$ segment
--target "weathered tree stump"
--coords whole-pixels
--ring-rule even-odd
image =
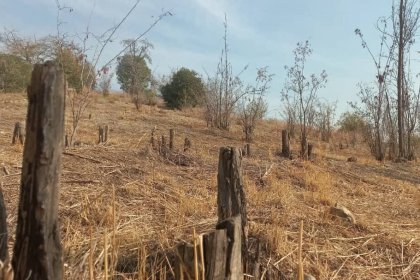
[[[218,186],[217,202],[218,206],[218,218],[219,222],[238,215],[242,216],[241,217],[242,247],[242,253],[243,263],[246,263],[247,253],[247,239],[245,229],[247,223],[246,200],[242,175],[241,156],[239,149],[231,147],[220,147],[219,159],[218,176],[217,178]]]
[[[162,147],[166,147],[166,138],[163,134],[161,137],[161,145]]]
[[[108,140],[109,130],[109,126],[107,125],[103,125],[105,126],[100,125],[98,128],[98,144],[102,143],[106,143]]]
[[[307,147],[307,151],[308,159],[311,159],[313,156],[314,149],[314,145],[312,143],[308,143]]]
[[[154,127],[151,132],[151,138],[150,142],[153,149],[157,148],[156,147],[155,139],[155,135],[156,127]]]
[[[65,136],[65,146],[66,148],[69,147],[69,139],[67,133]]]
[[[282,156],[285,157],[289,158],[290,156],[290,140],[289,135],[287,130],[282,130]]]
[[[20,122],[16,122],[14,128],[12,139],[12,144],[14,145],[17,141],[17,139],[22,146],[24,141],[23,138],[22,128]]]
[[[103,143],[104,141],[104,128],[100,125],[98,128],[98,144]]]
[[[308,142],[306,137],[303,137],[301,140],[301,149],[300,154],[301,152],[301,157],[305,160],[309,159],[308,158]]]
[[[184,141],[184,147],[183,151],[185,152],[189,150],[189,148],[190,150],[192,146],[192,142],[191,141],[187,136]]]
[[[8,238],[7,223],[7,219],[6,221],[7,216],[2,189],[0,187],[0,259],[4,264],[8,258]]]
[[[174,129],[170,129],[169,132],[169,149],[172,151],[174,148]]]
[[[21,188],[13,258],[12,263],[16,279],[61,279],[63,274],[62,269],[62,251],[59,234],[58,213],[59,192],[58,187],[64,136],[65,88],[64,72],[50,61],[44,64],[36,64],[32,73],[31,84],[28,88],[28,107],[26,131],[27,139],[24,148],[21,181]]]
[[[250,157],[251,155],[251,145],[248,143],[247,143],[244,148],[244,152],[245,156]]]
[[[208,234],[203,237],[205,252],[206,279],[218,280],[229,279],[243,279],[242,250],[242,246],[243,242],[242,237],[242,227],[241,223],[242,217],[239,215],[217,223],[216,230]]]
[[[175,279],[195,279],[196,269],[199,276],[204,275],[204,279],[209,280],[238,280],[243,279],[243,272],[241,258],[242,235],[241,226],[241,218],[239,215],[218,223],[215,231],[202,235],[203,243],[202,249],[198,241],[196,246],[186,243],[182,243],[177,246],[176,257],[177,255],[175,270]],[[198,260],[198,266],[195,268],[194,259]],[[201,253],[203,249],[203,260]]]
[[[108,142],[109,132],[109,125],[105,125],[104,130],[104,142],[106,143]]]

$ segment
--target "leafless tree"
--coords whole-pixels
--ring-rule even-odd
[[[238,109],[239,119],[242,126],[246,141],[251,142],[253,139],[254,131],[259,121],[263,118],[266,113],[267,109],[267,103],[265,99],[265,95],[269,88],[272,80],[273,75],[268,73],[267,67],[264,67],[257,70],[256,84],[247,86],[245,90],[246,94],[239,103]]]
[[[327,75],[325,69],[318,75],[312,74],[308,77],[305,72],[305,68],[308,57],[313,53],[308,40],[304,42],[299,42],[293,52],[294,56],[294,64],[291,66],[284,66],[287,72],[287,76],[284,87],[282,92],[283,100],[286,99],[285,96],[289,96],[288,99],[290,100],[290,95],[295,95],[298,101],[298,108],[297,110],[300,129],[301,145],[301,156],[306,159],[308,155],[307,152],[308,120],[310,120],[312,110],[317,93],[321,88],[325,87],[327,80]]]
[[[414,42],[419,26],[420,10],[417,5],[417,0],[399,0],[398,9],[394,1],[392,7],[393,37],[397,44],[398,57],[397,62],[397,101],[398,123],[398,149],[400,158],[407,158],[407,149],[411,149],[411,147],[407,147],[408,134],[410,129],[407,129],[405,121],[408,107],[408,91],[406,82],[406,65],[405,54],[408,53],[410,48]]]
[[[82,91],[69,91],[68,100],[71,108],[72,116],[72,128],[70,136],[70,145],[73,144],[80,121],[82,116],[90,102],[94,86],[98,75],[108,71],[110,66],[118,57],[124,53],[136,42],[143,40],[146,34],[156,26],[164,17],[172,15],[168,10],[159,15],[140,35],[133,39],[131,44],[126,45],[113,57],[101,66],[98,65],[102,56],[103,52],[110,42],[114,40],[117,33],[120,29],[122,25],[132,13],[140,2],[140,0],[136,1],[120,21],[115,25],[105,30],[102,34],[98,35],[91,32],[89,24],[86,26],[86,30],[81,34],[77,34],[73,36],[74,40],[68,39],[72,37],[61,32],[61,26],[64,22],[61,22],[60,16],[63,11],[73,11],[70,7],[61,5],[59,0],[56,0],[57,8],[57,32],[56,39],[58,47],[58,60],[61,61],[63,48],[63,44],[70,40],[75,46],[80,46],[80,50],[82,69],[80,76],[81,87]],[[88,51],[94,52],[88,57]],[[91,67],[98,72],[90,71]],[[80,43],[74,43],[79,39]],[[62,64],[63,68],[67,67]]]
[[[238,103],[247,92],[243,88],[243,83],[239,77],[240,75],[247,67],[245,67],[237,76],[233,72],[232,65],[229,60],[228,53],[227,26],[227,19],[225,15],[224,29],[225,29],[224,38],[224,47],[214,77],[208,77],[207,86],[205,97],[206,109],[205,115],[208,125],[221,129],[229,130],[232,116]]]
[[[335,118],[335,114],[337,105],[337,102],[333,102],[323,101],[318,100],[316,103],[317,103],[317,107],[315,120],[316,126],[321,136],[321,140],[327,142],[329,142],[332,135],[334,118]]]

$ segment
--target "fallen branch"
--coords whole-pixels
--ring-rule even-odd
[[[68,180],[63,182],[64,183],[76,183],[83,184],[96,183],[100,183],[100,181],[98,180]]]
[[[80,155],[68,152],[63,152],[64,156],[65,155],[71,156],[83,159],[88,160],[95,163],[102,163],[101,161],[88,157],[87,157]]]

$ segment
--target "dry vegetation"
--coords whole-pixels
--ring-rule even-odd
[[[112,95],[105,97],[95,95],[79,130],[80,146],[68,149],[63,157],[60,209],[62,243],[64,248],[65,279],[88,279],[91,272],[97,280],[105,277],[104,256],[109,260],[108,275],[119,275],[119,279],[141,279],[146,274],[155,279],[171,278],[171,250],[178,241],[191,239],[193,229],[200,233],[212,229],[216,222],[216,185],[218,150],[222,145],[243,146],[241,127],[234,125],[229,133],[207,128],[197,111],[176,112],[154,107],[143,107],[137,112],[127,97]],[[420,279],[420,167],[418,162],[394,164],[390,162],[378,163],[372,159],[367,148],[362,146],[340,150],[337,143],[316,143],[316,159],[309,162],[282,159],[277,155],[280,145],[282,123],[271,120],[264,122],[257,131],[252,146],[253,156],[243,160],[248,205],[249,237],[260,237],[264,250],[263,267],[282,271],[286,279],[293,279],[296,269],[299,222],[304,220],[303,253],[305,271],[320,279]],[[0,178],[8,212],[7,220],[11,234],[8,247],[11,252],[17,215],[22,146],[10,144],[15,121],[25,122],[26,98],[23,94],[1,94],[0,99],[0,155],[2,167]],[[150,148],[150,131],[156,126],[156,135],[168,135],[170,127],[175,129],[175,147],[181,151],[184,138],[189,137],[194,145],[187,155],[191,161],[185,167],[163,158]],[[329,215],[329,207],[337,202],[349,208],[356,216],[356,225]],[[102,124],[110,125],[110,140],[105,144],[97,145],[97,127]],[[358,162],[347,163],[348,156],[357,156]],[[269,174],[262,181],[259,177],[269,169]],[[141,256],[148,254],[147,265]],[[298,142],[291,146],[297,150]]]

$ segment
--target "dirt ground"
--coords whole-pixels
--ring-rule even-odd
[[[106,97],[94,96],[81,122],[77,136],[78,146],[66,149],[64,153],[60,189],[60,209],[61,237],[64,250],[65,279],[88,279],[89,260],[92,256],[96,279],[104,278],[104,235],[109,236],[109,274],[118,279],[138,279],[139,252],[147,252],[148,272],[150,279],[172,278],[170,252],[180,240],[191,240],[194,228],[199,234],[213,229],[217,220],[216,183],[219,148],[223,146],[244,147],[240,126],[234,125],[230,132],[219,131],[207,127],[198,110],[172,111],[161,108],[144,106],[138,112],[127,97],[112,95]],[[248,207],[248,225],[250,240],[258,239],[263,243],[262,271],[278,270],[284,279],[295,279],[296,269],[299,224],[302,219],[304,223],[303,250],[304,270],[319,279],[420,279],[420,162],[396,163],[374,161],[363,143],[359,143],[353,148],[339,149],[338,137],[326,144],[310,138],[315,144],[315,158],[307,163],[298,159],[290,160],[279,157],[282,123],[267,119],[257,130],[255,140],[252,144],[252,156],[243,159],[243,169]],[[8,213],[7,220],[10,234],[9,248],[12,252],[16,222],[23,146],[11,144],[14,122],[26,122],[26,96],[22,94],[0,94],[0,180]],[[157,136],[169,134],[169,128],[175,129],[175,149],[188,160],[182,163],[164,158],[150,148],[150,133],[155,126]],[[329,209],[336,203],[343,205],[355,214],[356,224],[329,215]],[[110,126],[109,142],[97,145],[97,129],[102,123]],[[192,140],[192,148],[183,154],[182,149],[185,137]],[[71,124],[70,115],[67,111],[66,127],[68,133]],[[358,162],[346,162],[349,156],[357,156]],[[263,181],[259,180],[264,173],[268,174]],[[292,148],[297,148],[297,143],[293,143]]]

